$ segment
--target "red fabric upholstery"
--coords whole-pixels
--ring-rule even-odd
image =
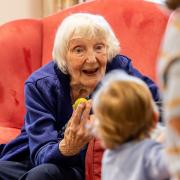
[[[42,57],[41,53],[42,45],[42,26],[41,21],[33,20],[19,20],[21,21],[16,21],[5,24],[0,27],[0,89],[0,143],[4,143],[12,139],[18,134],[23,123],[23,117],[25,113],[24,102],[24,97],[23,92],[25,79],[36,69],[41,66]]]
[[[100,180],[101,178],[101,162],[104,150],[101,146],[100,143],[100,141],[94,138],[94,139],[91,140],[88,146],[87,152],[86,155],[86,180]]]
[[[120,41],[121,43],[121,53],[127,55],[133,60],[133,64],[142,72],[155,80],[155,71],[156,59],[161,39],[165,29],[169,14],[152,3],[141,0],[93,0],[59,12],[51,16],[38,20],[21,20],[10,22],[1,26],[0,29],[0,106],[0,143],[8,142],[18,134],[23,123],[23,118],[25,114],[23,88],[25,79],[29,76],[30,73],[42,65],[47,63],[51,58],[52,47],[57,27],[64,17],[74,12],[89,12],[103,15],[108,20]],[[101,160],[103,151],[97,141],[93,139],[88,148],[86,163],[86,180],[100,180]]]

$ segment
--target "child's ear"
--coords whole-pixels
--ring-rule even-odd
[[[159,119],[159,113],[158,112],[154,112],[153,118],[154,126],[155,128],[157,124]]]

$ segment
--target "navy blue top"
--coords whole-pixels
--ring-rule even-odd
[[[25,95],[26,113],[23,126],[20,135],[16,139],[5,145],[1,152],[0,157],[1,160],[8,160],[20,162],[26,162],[30,163],[34,166],[44,163],[48,163],[61,164],[70,166],[77,165],[77,166],[82,165],[82,157],[81,153],[74,156],[68,157],[63,156],[59,150],[59,142],[63,137],[64,126],[70,118],[73,110],[71,101],[70,92],[70,79],[68,75],[62,73],[58,68],[54,61],[52,61],[36,71],[26,80],[25,85]],[[152,80],[144,76],[134,68],[132,67],[131,60],[125,56],[117,55],[111,62],[107,64],[106,72],[116,69],[121,69],[126,71],[127,73],[140,78],[148,85],[152,93],[154,100],[157,101],[159,100],[159,96],[157,87]]]

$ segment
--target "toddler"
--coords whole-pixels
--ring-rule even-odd
[[[102,180],[162,180],[169,179],[169,173],[167,167],[166,159],[163,145],[150,138],[150,133],[156,126],[158,118],[158,111],[147,85],[142,80],[119,71],[115,71],[107,75],[104,79],[100,88],[98,89],[93,98],[93,108],[95,120],[95,129],[96,135],[100,140],[102,145],[106,150],[103,156],[102,165]]]

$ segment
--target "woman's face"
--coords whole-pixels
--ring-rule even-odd
[[[101,38],[92,38],[92,39],[76,36],[71,38],[68,45],[67,56],[66,56],[68,72],[70,74],[71,78],[71,84],[77,85],[81,85],[86,88],[95,88],[98,83],[100,82],[103,77],[105,73],[107,61],[107,51],[106,42]]]

